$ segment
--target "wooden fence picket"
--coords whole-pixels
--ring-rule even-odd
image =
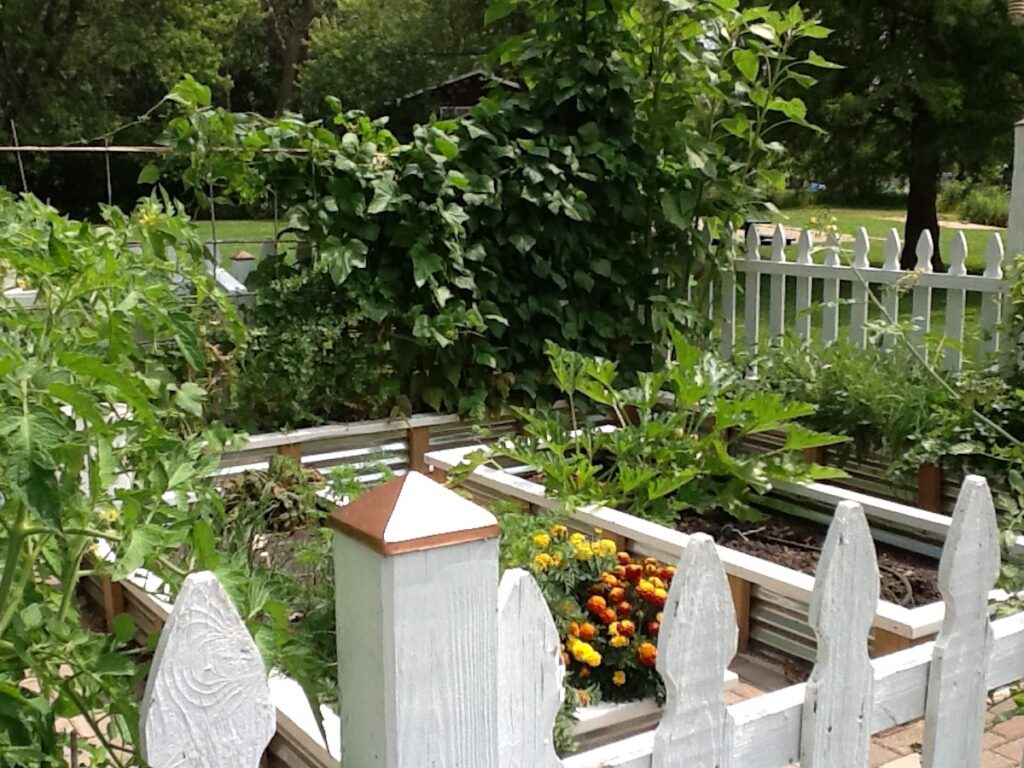
[[[911,336],[916,346],[924,352],[926,342],[931,326],[932,288],[923,284],[919,278],[912,290],[912,309],[913,329]],[[921,275],[929,274],[933,271],[931,262],[934,251],[934,243],[930,231],[926,229],[922,232],[915,250],[917,258],[916,271]]]
[[[728,768],[727,712],[722,695],[722,676],[736,653],[738,632],[729,584],[712,538],[698,533],[691,538],[679,561],[678,569],[663,610],[663,618],[658,645],[657,668],[666,685],[666,700],[661,721],[655,733],[651,768]]]
[[[769,318],[770,338],[774,343],[778,343],[785,332],[786,288],[786,275],[781,273],[773,273],[770,277],[770,297]],[[772,241],[772,253],[771,260],[776,263],[786,264],[786,235],[783,226],[779,223],[774,230]]]
[[[746,274],[744,302],[745,315],[744,320],[744,336],[746,349],[752,353],[756,353],[758,347],[760,326],[760,297],[761,275],[756,271],[751,271]],[[750,226],[747,231],[745,259],[752,261],[757,261],[761,260],[760,251],[760,236],[755,226]]]
[[[868,317],[868,288],[866,282],[855,279],[852,283],[851,293],[852,299],[851,311],[850,340],[857,347],[863,349],[866,345],[866,328]],[[868,256],[870,249],[870,242],[867,231],[864,227],[859,227],[855,236],[853,269],[859,274],[871,268]]]
[[[498,689],[497,694],[498,768],[560,768],[562,764],[555,752],[552,731],[563,697],[564,668],[560,648],[560,639],[549,609],[534,578],[527,571],[512,569],[503,574],[498,593]]]
[[[987,688],[986,675],[993,639],[988,610],[988,595],[998,575],[1000,558],[995,510],[987,482],[980,476],[968,476],[962,485],[940,563],[938,583],[946,605],[943,624],[935,644],[928,679],[923,751],[923,768],[980,768]]]
[[[817,662],[806,687],[801,736],[801,768],[863,768],[867,765],[870,745],[873,699],[873,669],[868,649],[868,638],[879,596],[879,575],[875,555],[875,547],[864,511],[859,502],[845,501],[838,505],[823,548],[810,605],[809,622],[817,638]]]
[[[812,319],[810,310],[812,297],[812,278],[808,275],[797,273],[796,278],[796,296],[794,329],[797,337],[807,340],[811,338]],[[809,266],[813,264],[811,253],[813,249],[813,243],[811,233],[807,230],[803,230],[798,239],[797,257],[796,264],[803,266]]]
[[[884,260],[882,269],[889,272],[895,272],[899,270],[899,261],[902,248],[901,238],[895,228],[891,228],[887,236],[884,251]],[[891,285],[886,288],[881,300],[885,312],[894,324],[899,321],[900,305],[900,296],[897,286]],[[883,349],[892,349],[898,340],[894,333],[887,333],[883,341]]]
[[[178,768],[185,765],[200,768],[256,768],[276,729],[276,712],[271,700],[267,674],[258,650],[236,609],[213,573],[203,571],[187,577],[159,640],[140,711],[140,736],[142,756],[152,768]]]
[[[721,352],[723,359],[731,359],[735,350],[736,340],[736,307],[737,297],[736,274],[732,269],[726,269],[722,277],[721,328]]]
[[[839,338],[839,279],[831,276],[824,279],[822,329],[822,341],[826,346],[834,343]],[[840,267],[839,255],[840,247],[840,242],[836,232],[829,232],[824,250],[824,264],[828,267]]]
[[[981,303],[979,315],[982,338],[980,348],[982,364],[990,363],[1000,351],[1002,346],[1000,328],[1001,323],[1002,295],[987,292],[981,294]],[[993,233],[986,248],[984,277],[1002,280],[1003,274],[1002,266],[1005,254],[1002,240],[997,233]]]
[[[966,293],[963,289],[955,288],[947,291],[946,296],[944,337],[948,342],[944,350],[944,369],[951,371],[960,371],[962,360],[962,348],[964,336],[964,320]],[[956,233],[950,251],[950,262],[948,274],[958,276],[966,276],[966,261],[968,250],[965,234],[961,231]]]

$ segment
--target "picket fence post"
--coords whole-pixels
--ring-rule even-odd
[[[990,363],[998,354],[1002,346],[1000,328],[1002,317],[1002,296],[995,293],[985,293],[981,295],[980,322],[982,335],[981,344],[982,363]],[[1000,280],[1003,276],[1002,266],[1005,254],[1002,240],[997,233],[993,233],[989,240],[985,254],[985,265],[984,276]]]
[[[853,268],[856,276],[861,278],[853,281],[851,295],[852,299],[851,314],[850,337],[851,343],[857,347],[862,349],[866,347],[866,328],[868,317],[868,289],[864,272],[871,268],[868,256],[870,251],[870,242],[867,230],[863,227],[859,227],[855,236]]]
[[[873,698],[873,669],[868,648],[868,637],[879,598],[879,578],[874,543],[863,508],[858,503],[847,501],[839,503],[829,529],[817,571],[808,620],[817,638],[817,661],[807,685],[803,714],[801,761],[802,768],[864,768],[867,764],[870,745]]]
[[[944,366],[946,370],[957,371],[961,368],[964,331],[964,320],[966,293],[963,289],[949,289],[946,294],[945,320],[944,337],[953,343],[946,346],[944,352]],[[948,274],[955,276],[963,276],[967,275],[966,262],[968,249],[964,231],[957,231],[950,250],[950,262]]]
[[[722,676],[736,653],[738,633],[729,584],[713,540],[704,534],[693,535],[682,555],[663,610],[663,619],[658,641],[657,668],[666,685],[666,700],[661,721],[655,733],[652,768],[728,768],[729,737],[728,716],[722,694]]]
[[[215,576],[208,571],[188,575],[160,637],[140,709],[140,745],[142,756],[152,768],[177,768],[184,765],[200,768],[257,768],[276,729],[276,711],[271,701],[267,675],[260,654],[236,609]]]
[[[931,326],[932,291],[930,287],[923,285],[918,281],[912,289],[912,316],[914,327],[911,334],[912,341],[922,352],[926,351],[926,342]],[[917,258],[916,271],[920,274],[928,274],[933,271],[931,262],[934,249],[934,244],[930,230],[926,230],[922,232],[915,251]]]
[[[779,344],[785,332],[786,286],[786,275],[781,273],[773,273],[770,277],[770,292],[769,323],[771,343]],[[786,241],[785,231],[782,225],[778,224],[773,232],[771,262],[782,264],[786,264],[786,255],[785,251]]]
[[[812,296],[812,278],[808,275],[797,274],[796,279],[795,332],[796,336],[805,340],[810,340],[812,332],[811,302]],[[796,264],[803,266],[809,266],[813,264],[812,256],[813,244],[811,233],[806,229],[799,233]]]
[[[1000,561],[997,526],[993,502],[985,478],[969,475],[962,485],[940,563],[938,583],[947,608],[935,646],[928,679],[923,751],[924,768],[980,768],[987,693],[986,676],[993,638],[988,612],[988,595],[998,576]]]
[[[839,336],[839,279],[835,277],[827,277],[823,279],[822,344],[830,345],[837,341]],[[828,234],[824,250],[824,266],[836,268],[841,266],[839,257],[840,243],[837,233],[833,231]]]
[[[747,271],[744,289],[744,338],[747,351],[752,354],[756,354],[758,349],[760,328],[760,313],[761,299],[760,295],[761,275],[759,271]],[[760,261],[760,236],[756,227],[751,225],[747,230],[746,239],[746,259],[753,262]]]
[[[556,717],[563,700],[564,665],[562,659],[560,638],[550,611],[534,578],[527,571],[512,569],[504,573],[498,592],[498,678],[497,695],[498,717],[498,758],[500,768],[562,768],[554,748],[553,731]]]
[[[493,514],[415,471],[376,488],[330,515],[327,522],[333,530],[342,757],[343,764],[368,768],[445,768],[449,766],[497,767],[497,655],[498,526]]]
[[[896,272],[900,270],[899,260],[902,249],[902,242],[900,236],[895,228],[891,228],[887,236],[884,251],[883,271]],[[893,284],[883,293],[882,304],[885,311],[892,323],[898,323],[900,318],[900,297],[898,287]],[[897,334],[888,332],[883,340],[883,348],[888,350],[894,348],[897,342]]]

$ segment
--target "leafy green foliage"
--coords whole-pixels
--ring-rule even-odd
[[[543,355],[543,340],[618,359],[626,372],[649,368],[666,319],[681,310],[676,297],[695,273],[708,280],[729,249],[712,252],[706,235],[737,227],[758,198],[754,183],[764,180],[759,160],[776,148],[764,136],[777,121],[804,123],[802,103],[781,94],[809,82],[799,74],[816,63],[790,55],[790,44],[822,29],[797,11],[779,14],[762,9],[737,10],[721,3],[578,3],[565,0],[533,0],[496,6],[493,17],[521,13],[527,32],[507,39],[493,57],[520,89],[497,89],[462,120],[435,122],[415,129],[411,143],[401,145],[382,124],[332,102],[333,117],[310,124],[290,115],[276,120],[212,109],[203,87],[187,79],[170,96],[182,106],[166,137],[184,167],[183,178],[202,201],[212,188],[219,201],[252,204],[275,199],[288,210],[286,231],[311,245],[264,262],[260,288],[277,299],[258,304],[254,319],[268,357],[285,350],[297,336],[274,307],[290,301],[293,326],[310,328],[329,316],[351,333],[328,351],[343,360],[360,346],[381,357],[364,365],[368,377],[385,370],[395,382],[391,405],[401,410],[432,408],[477,414],[510,400],[529,401],[552,394]],[[364,367],[360,359],[354,393],[322,380],[314,390],[336,392],[341,400],[378,408],[362,396]],[[313,418],[318,403],[302,400],[293,416]],[[699,24],[712,29],[715,45],[706,45]],[[743,79],[752,61],[758,64],[754,83]],[[327,363],[325,379],[340,365]],[[300,387],[282,382],[289,395]]]
[[[802,462],[801,450],[840,442],[842,438],[812,431],[796,422],[814,411],[814,407],[771,393],[742,393],[739,374],[710,354],[701,352],[673,333],[673,354],[662,371],[640,374],[637,387],[617,389],[618,370],[614,363],[548,346],[554,373],[570,404],[570,412],[521,411],[525,434],[500,451],[541,471],[546,487],[571,507],[586,503],[599,503],[671,526],[683,512],[706,513],[721,509],[741,520],[758,520],[759,514],[748,504],[752,496],[767,493],[778,480],[810,480],[837,476],[835,471]],[[786,435],[784,447],[768,453],[739,453],[735,449],[745,436],[777,429]],[[612,413],[617,429],[606,429],[585,416]]]
[[[105,637],[82,627],[75,594],[83,572],[120,578],[143,565],[164,572],[173,586],[196,561],[192,555],[179,568],[169,558],[220,513],[220,502],[205,476],[215,468],[228,435],[221,427],[201,424],[207,389],[227,372],[231,349],[242,337],[232,304],[220,294],[206,269],[204,247],[173,202],[149,198],[130,215],[106,208],[101,226],[70,221],[31,196],[19,201],[0,191],[0,254],[5,272],[37,293],[24,305],[8,292],[0,295],[0,564],[0,688],[3,698],[0,752],[5,765],[62,765],[66,739],[53,733],[53,718],[81,715],[92,723],[102,744],[84,746],[97,764],[124,765],[126,757],[108,748],[112,740],[135,743],[135,686],[146,667],[135,667],[125,644],[135,635],[129,621],[120,619],[115,636]],[[38,694],[18,688],[27,676],[38,680]],[[114,565],[103,558],[100,541],[113,548]],[[97,711],[111,714],[102,724],[94,723]]]
[[[909,349],[901,345],[887,351],[873,345],[862,350],[843,340],[827,347],[790,339],[756,359],[757,378],[746,383],[750,391],[768,391],[816,405],[816,409],[801,420],[813,429],[828,429],[851,439],[835,456],[840,461],[851,452],[860,459],[870,456],[889,464],[891,474],[914,473],[923,462],[941,463],[950,466],[970,460],[975,466],[1006,440],[975,417],[975,408],[1017,436],[1024,433],[1013,383],[998,376],[969,370],[949,378],[956,395],[940,385]]]
[[[386,464],[371,462],[363,467],[341,466],[324,474],[304,468],[291,457],[273,456],[266,470],[249,470],[222,483],[225,511],[213,530],[219,575],[246,619],[266,663],[299,682],[316,712],[320,703],[337,704],[335,593],[331,532],[325,524],[333,505],[318,494],[326,489],[335,500],[354,499],[380,482],[386,482],[393,476]],[[377,478],[372,482],[363,482],[366,477]]]

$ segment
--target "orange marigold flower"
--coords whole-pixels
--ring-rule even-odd
[[[586,707],[589,703],[589,696],[585,692],[581,692],[581,704]],[[580,671],[580,675],[584,678],[589,678],[590,674],[590,669],[587,667],[583,667]]]
[[[620,670],[613,673],[612,680],[613,684],[617,686],[621,686],[625,684],[626,680],[626,675],[624,671]]]
[[[654,599],[652,601],[655,605],[659,606],[663,606],[667,598],[667,591],[664,589],[655,589]]]
[[[586,622],[579,626],[579,638],[588,642],[594,639],[597,634],[597,629],[593,624]]]
[[[617,617],[616,611],[614,609],[606,608],[601,610],[600,617],[602,623],[609,625],[615,621],[616,621]]]
[[[624,589],[620,587],[616,587],[611,590],[608,595],[608,601],[612,604],[622,603],[626,598],[626,593]]]
[[[670,581],[674,576],[676,572],[676,567],[672,566],[665,566],[660,570],[659,575],[662,579],[666,581]]]
[[[598,595],[594,595],[589,598],[586,605],[589,610],[595,613],[599,613],[608,606],[604,597]]]
[[[636,630],[636,626],[634,622],[629,620],[623,620],[618,623],[618,628],[619,634],[628,638],[633,636]]]
[[[624,565],[619,565],[614,567],[612,571],[617,578],[621,580],[626,578],[626,569]]]
[[[653,564],[644,564],[644,572],[646,576],[651,576],[657,573],[659,569],[657,565]]]
[[[632,564],[632,559],[629,553],[624,551],[620,551],[616,553],[617,562],[622,566],[626,566]]]
[[[663,612],[659,611],[655,616],[655,620],[659,622],[659,623],[663,621]]]
[[[643,559],[643,563],[645,566],[650,565],[657,565],[659,564],[657,559],[653,557],[646,557]]]
[[[643,570],[642,566],[630,564],[630,565],[625,566],[626,570],[625,576],[628,581],[634,584],[638,583],[641,579],[643,575]]]
[[[660,629],[660,623],[656,621],[649,621],[646,628],[648,634],[653,635],[657,635]]]
[[[628,602],[623,601],[619,603],[615,606],[615,611],[619,617],[624,617],[630,615],[633,609],[632,605]]]
[[[637,652],[638,661],[641,665],[649,667],[655,667],[657,656],[657,650],[656,646],[649,642],[645,642],[638,645]]]
[[[571,622],[568,627],[568,632],[570,636],[580,636],[580,625],[575,622]]]
[[[569,653],[564,652],[562,653],[562,657],[563,665],[567,667],[568,667],[570,663],[570,658],[568,654]]]
[[[601,578],[601,582],[606,585],[614,588],[618,586],[619,582],[618,578],[614,575],[609,573],[604,573]]]

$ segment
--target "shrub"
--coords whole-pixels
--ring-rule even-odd
[[[759,198],[756,188],[779,180],[761,161],[777,149],[764,135],[782,121],[807,126],[805,104],[785,92],[814,82],[802,70],[831,65],[815,53],[795,61],[790,53],[803,38],[820,38],[828,32],[795,6],[783,14],[766,8],[744,9],[711,0],[685,4],[626,2],[581,4],[568,0],[500,0],[488,13],[493,21],[520,12],[524,31],[501,44],[493,60],[521,89],[494,91],[463,119],[419,126],[409,144],[400,144],[381,122],[332,104],[333,116],[322,123],[234,114],[211,108],[209,90],[187,79],[169,96],[181,109],[169,123],[167,141],[185,164],[183,178],[203,203],[212,188],[218,202],[252,204],[274,198],[287,208],[288,230],[311,244],[311,250],[270,259],[266,269],[277,276],[260,290],[277,292],[292,303],[292,319],[257,306],[253,322],[269,330],[264,340],[286,346],[317,318],[332,317],[356,335],[325,355],[326,371],[341,372],[351,349],[362,345],[383,356],[398,409],[456,410],[477,415],[511,400],[528,402],[554,395],[544,359],[544,340],[618,359],[626,372],[649,368],[667,308],[673,311],[692,275],[708,281],[727,250],[712,252],[697,228],[701,220],[713,236],[740,223]],[[320,409],[315,393],[326,390],[375,410],[362,391],[364,376],[355,376],[355,393],[345,392],[346,380],[329,385],[313,388],[272,377],[248,391],[264,398],[294,398],[290,416],[313,419]],[[699,25],[718,42],[709,48],[693,26]],[[306,376],[302,362],[284,377]],[[298,280],[281,282],[288,269]]]
[[[1009,207],[1009,195],[1003,188],[991,186],[973,187],[965,197],[959,208],[960,216],[968,222],[991,226],[1006,227],[1008,223]]]

